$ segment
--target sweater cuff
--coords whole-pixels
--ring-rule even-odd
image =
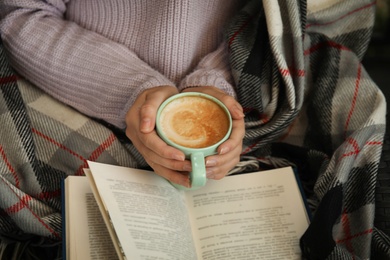
[[[129,97],[131,97],[127,101],[123,106],[121,111],[119,112],[118,117],[112,119],[112,124],[117,126],[122,129],[126,129],[126,116],[129,110],[134,103],[138,96],[145,90],[161,86],[175,86],[175,84],[171,81],[163,77],[154,77],[149,79],[137,88],[134,91]]]
[[[195,73],[193,73],[186,77],[181,83],[179,87],[180,92],[187,88],[199,86],[211,86],[216,87],[232,97],[237,98],[236,93],[233,86],[229,81],[217,74],[206,70],[198,71]]]

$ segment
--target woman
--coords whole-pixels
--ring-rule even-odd
[[[189,187],[188,175],[181,173],[191,171],[190,161],[185,160],[182,152],[166,145],[155,133],[154,124],[157,108],[167,98],[180,92],[189,91],[205,92],[214,96],[226,104],[232,115],[234,123],[231,137],[218,148],[218,155],[207,157],[206,162],[208,178],[220,179],[239,161],[244,133],[244,117],[241,106],[235,99],[235,93],[222,32],[229,18],[243,5],[242,1],[226,1],[222,0],[206,1],[85,1],[38,1],[30,0],[19,2],[5,0],[1,2],[0,11],[1,25],[1,36],[12,66],[21,75],[52,96],[89,116],[101,119],[123,130],[135,146],[155,172],[171,181]]]

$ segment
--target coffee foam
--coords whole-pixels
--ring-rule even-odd
[[[210,146],[220,141],[225,136],[228,131],[229,125],[229,119],[225,111],[216,103],[206,98],[198,96],[185,96],[171,101],[163,110],[160,116],[160,123],[161,129],[168,139],[179,145],[192,148],[201,148]]]

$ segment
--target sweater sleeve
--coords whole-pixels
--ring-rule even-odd
[[[83,28],[73,22],[63,19],[66,11],[66,1],[55,0],[49,1],[23,0],[24,1],[4,0],[0,2],[0,31],[2,39],[12,66],[19,74],[55,98],[73,107],[86,115],[104,120],[120,128],[125,128],[125,115],[139,94],[146,89],[164,85],[174,85],[171,81],[138,58],[136,54],[123,45],[110,40],[101,35]]]
[[[180,91],[186,88],[197,86],[213,86],[218,88],[222,90],[226,93],[236,98],[236,94],[233,85],[233,80],[229,61],[228,56],[228,52],[226,42],[222,42],[218,48],[214,51],[205,56],[199,63],[193,72],[183,79],[179,87]]]

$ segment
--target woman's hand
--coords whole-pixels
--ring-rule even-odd
[[[158,136],[155,130],[155,123],[157,111],[162,102],[171,96],[178,93],[176,87],[170,86],[161,86],[146,90],[140,94],[133,105],[129,110],[126,116],[126,134],[149,165],[156,173],[170,181],[186,187],[190,187],[188,171],[191,171],[191,163],[187,160],[185,160],[185,156],[183,152],[168,145]]]
[[[242,149],[242,143],[245,133],[244,115],[242,107],[235,99],[216,87],[208,86],[203,86],[199,87],[193,87],[183,90],[183,92],[201,92],[213,96],[225,104],[232,116],[233,126],[230,138],[220,145],[217,150],[218,154],[207,157],[205,162],[206,168],[207,178],[218,180],[222,178],[239,162]]]

